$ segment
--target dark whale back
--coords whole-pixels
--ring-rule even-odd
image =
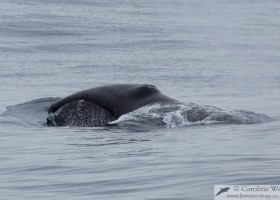
[[[189,104],[185,105],[173,99],[162,94],[156,87],[151,85],[120,84],[118,85],[110,85],[93,88],[76,93],[59,100],[50,106],[47,121],[47,125],[60,126],[103,126],[117,119],[122,115],[128,113],[146,105],[158,103],[162,104],[157,112],[169,112],[173,115],[174,110],[179,110],[179,118],[177,121],[183,121],[182,118],[188,122],[204,121],[202,120],[229,123],[241,123],[248,124],[272,121],[272,119],[267,116],[245,111],[232,111],[228,112],[219,108],[208,106],[201,106],[194,104]],[[177,117],[171,119],[172,123],[176,122]]]
[[[49,109],[49,113],[54,113],[60,108],[68,103],[78,100],[86,100],[95,104],[102,107],[107,110],[116,118],[120,117],[122,115],[137,109],[141,107],[150,104],[157,103],[174,102],[178,102],[173,99],[162,94],[156,87],[152,85],[140,84],[118,84],[116,85],[107,85],[85,90],[71,95],[60,100],[54,103]]]

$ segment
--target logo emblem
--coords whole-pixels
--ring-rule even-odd
[[[214,196],[217,196],[228,191],[230,188],[231,187],[228,187],[224,188],[220,188],[220,191]]]

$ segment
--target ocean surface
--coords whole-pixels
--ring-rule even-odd
[[[213,199],[214,184],[280,184],[280,120],[280,1],[276,0],[139,0],[76,0],[0,0],[0,200],[29,200],[33,199],[56,200],[90,200],[94,199],[141,200],[206,200]],[[203,106],[212,106],[227,110],[243,110],[265,115],[273,119],[264,123],[240,124],[233,123],[223,124],[206,121],[199,123],[182,122],[178,113],[163,117],[164,125],[158,126],[147,123],[155,116],[147,115],[147,108],[140,109],[136,116],[130,113],[115,122],[114,126],[92,127],[50,127],[45,125],[48,107],[58,98],[66,96],[78,91],[102,85],[121,83],[153,84],[166,95],[188,104],[192,103]]]

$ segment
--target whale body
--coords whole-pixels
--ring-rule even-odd
[[[147,124],[151,123],[157,125],[157,124],[161,125],[173,123],[182,123],[186,122],[186,124],[203,123],[218,123],[241,124],[253,124],[273,121],[273,119],[265,115],[260,114],[243,110],[226,110],[212,106],[204,106],[192,103],[185,104],[169,97],[163,94],[153,85],[141,84],[117,84],[113,85],[107,85],[84,90],[58,100],[49,107],[47,121],[47,125],[52,126],[103,126],[118,119],[123,115],[129,113],[140,121],[143,121],[143,116]],[[142,116],[138,116],[137,111],[135,114],[133,111],[146,105],[150,108],[148,115],[145,114],[145,109],[139,110],[140,114],[143,110]],[[151,106],[149,106],[155,104],[159,104],[158,108]]]
[[[108,123],[117,119],[122,115],[128,113],[146,105],[157,103],[178,103],[178,101],[163,94],[153,85],[141,84],[117,84],[113,85],[107,85],[93,88],[81,91],[61,99],[51,105],[48,111],[49,114],[47,120],[47,125],[62,126],[99,126],[108,124]]]

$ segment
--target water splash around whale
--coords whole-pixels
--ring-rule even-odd
[[[183,103],[175,104],[170,103],[166,104],[157,104],[147,105],[121,116],[115,120],[107,113],[100,108],[95,107],[96,113],[85,112],[83,109],[77,109],[76,113],[68,114],[67,120],[71,122],[69,126],[77,126],[76,120],[80,115],[80,119],[88,119],[82,124],[77,124],[80,126],[92,126],[94,123],[98,126],[103,125],[121,125],[132,124],[138,126],[166,127],[170,128],[179,127],[185,127],[197,125],[222,124],[253,124],[264,123],[273,121],[275,120],[265,115],[243,110],[227,109],[223,109],[207,105],[201,105],[193,103]],[[46,119],[52,120],[52,116],[48,115],[47,110],[53,103],[59,99],[51,97],[47,98],[38,99],[8,107],[6,111],[2,115],[1,120],[3,124],[5,120],[10,122],[17,123],[28,126],[38,126],[46,125]],[[105,124],[102,120],[109,121]],[[98,117],[101,119],[95,119],[92,117]],[[83,102],[79,102],[81,106]]]

